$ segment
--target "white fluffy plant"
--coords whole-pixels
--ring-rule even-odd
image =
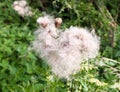
[[[23,17],[28,16],[32,16],[32,12],[31,9],[28,4],[26,0],[16,0],[18,1],[14,1],[12,6],[15,11],[21,16]]]
[[[45,16],[38,18],[37,21],[40,25],[40,27],[39,29],[35,31],[35,39],[33,42],[33,47],[34,51],[36,51],[39,56],[40,57],[45,58],[47,63],[51,66],[53,73],[61,78],[62,77],[66,78],[70,78],[70,75],[77,73],[80,70],[81,66],[81,62],[85,61],[83,60],[87,60],[90,58],[95,58],[97,55],[99,50],[99,46],[100,42],[98,37],[95,34],[91,33],[86,29],[78,27],[74,27],[72,26],[64,31],[62,31],[59,28],[62,22],[62,19],[60,18],[54,18],[48,15],[45,15]],[[60,31],[62,32],[61,35],[60,33],[59,35]]]
[[[57,30],[56,24],[58,24],[57,21],[57,17],[55,21],[51,16],[47,15],[46,16],[38,18],[37,21],[37,22],[40,26],[41,27],[37,30],[36,30],[34,34],[35,34],[35,38],[36,37],[34,42],[33,43],[33,49],[39,54],[40,54],[39,56],[44,58],[44,57],[48,59],[49,59],[49,58],[51,54],[49,53],[56,52],[57,50],[57,46],[58,42],[57,39],[59,35],[58,28]],[[60,22],[59,26],[61,24]]]

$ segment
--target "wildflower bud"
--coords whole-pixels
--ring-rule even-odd
[[[55,20],[55,24],[56,28],[59,28],[62,22],[62,18],[56,18]]]

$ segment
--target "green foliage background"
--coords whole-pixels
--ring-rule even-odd
[[[23,18],[18,15],[12,8],[12,4],[14,0],[1,0],[0,3],[0,92],[119,92],[120,90],[120,33],[120,13],[119,8],[120,10],[119,0],[113,1],[115,0],[27,0],[29,4],[32,8],[34,15],[31,17],[27,17]],[[91,29],[95,28],[96,32],[101,38],[101,47],[100,54],[97,58],[87,61],[82,64],[82,68],[78,74],[76,74],[72,80],[60,79],[51,72],[50,67],[46,64],[44,60],[40,59],[36,56],[34,52],[30,51],[29,48],[31,43],[34,39],[34,32],[37,28],[36,19],[41,16],[44,11],[49,14],[53,15],[56,17],[62,17],[63,23],[61,28],[64,29],[70,27],[71,25],[85,27]]]

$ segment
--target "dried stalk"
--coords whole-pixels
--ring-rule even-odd
[[[99,2],[96,0],[92,0],[92,3],[95,4],[95,5],[101,13],[105,19],[109,21],[109,27],[107,29],[109,30],[109,34],[111,46],[112,47],[116,46],[115,45],[115,35],[117,24],[115,21],[115,20],[107,8],[102,1],[99,1]],[[90,1],[91,3],[91,0]]]

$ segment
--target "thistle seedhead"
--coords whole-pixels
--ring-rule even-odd
[[[78,72],[81,68],[81,62],[85,61],[83,60],[86,59],[93,58],[97,56],[99,49],[99,42],[100,44],[98,37],[93,32],[91,33],[86,29],[85,28],[75,27],[72,26],[64,31],[62,31],[61,35],[57,38],[54,37],[57,36],[57,31],[60,29],[58,29],[60,26],[62,22],[62,19],[60,18],[54,18],[48,15],[46,15],[46,16],[38,18],[37,21],[40,25],[39,31],[38,29],[36,33],[37,33],[36,38],[33,44],[33,46],[34,50],[38,53],[40,57],[43,56],[45,57],[47,62],[51,67],[54,74],[60,77],[69,78],[69,76],[73,74]]]
[[[32,13],[30,7],[29,8],[28,4],[26,0],[22,0],[18,1],[14,1],[12,6],[15,11],[17,11],[18,14],[23,17],[28,16],[32,16]]]

